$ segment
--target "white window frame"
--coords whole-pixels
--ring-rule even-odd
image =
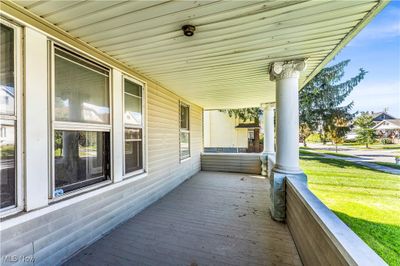
[[[183,162],[190,159],[191,157],[191,126],[190,124],[191,120],[190,118],[191,108],[189,104],[185,102],[181,101],[179,101],[179,156],[180,162]],[[189,135],[188,143],[189,145],[189,155],[184,157],[182,157],[181,150],[181,133],[188,133]],[[182,129],[181,126],[181,107],[184,106],[188,108],[188,129]]]
[[[15,188],[15,205],[6,207],[0,210],[0,217],[3,217],[14,214],[23,210],[24,208],[24,194],[23,163],[24,163],[23,158],[23,119],[23,85],[22,79],[23,75],[22,68],[23,57],[22,56],[22,28],[8,21],[2,17],[0,17],[0,22],[4,25],[13,29],[14,31],[14,76],[15,94],[14,107],[15,113],[13,116],[7,115],[0,115],[0,119],[9,120],[15,120],[15,143],[16,147],[15,156],[15,177],[16,181]]]
[[[123,179],[134,177],[146,172],[147,166],[147,144],[146,146],[147,140],[147,134],[146,125],[147,117],[146,106],[147,92],[147,88],[144,83],[128,75],[122,75],[122,102],[123,110],[122,114],[123,118],[123,149],[122,147],[123,153]],[[126,173],[125,170],[125,128],[131,128],[142,129],[142,168],[135,171]],[[130,124],[126,122],[125,111],[125,80],[127,80],[138,85],[142,87],[141,106],[142,110],[142,114],[141,125]]]
[[[91,56],[54,40],[49,40],[49,63],[50,73],[49,77],[50,97],[50,110],[51,122],[49,136],[50,143],[49,148],[50,167],[49,190],[48,194],[50,202],[54,202],[68,198],[100,188],[113,182],[113,144],[112,140],[113,138],[112,134],[113,116],[112,93],[112,68],[104,63],[100,62]],[[55,50],[55,46],[60,47],[79,56],[83,59],[96,63],[104,68],[108,69],[109,85],[109,93],[108,91],[110,113],[109,114],[109,124],[100,124],[80,122],[57,121],[55,117]],[[55,156],[54,151],[55,131],[58,130],[81,131],[109,132],[109,171],[108,169],[109,179],[64,193],[62,196],[54,196],[55,188]]]

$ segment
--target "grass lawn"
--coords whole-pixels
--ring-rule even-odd
[[[310,151],[314,151],[320,153],[331,155],[339,157],[345,157],[352,158],[356,158],[357,156],[350,155],[341,153],[337,153],[334,151],[325,150],[309,148],[310,147],[300,147],[300,150]]]
[[[385,149],[392,150],[392,149],[396,150],[400,150],[400,144],[388,144],[374,143],[376,144],[371,144],[368,149]],[[345,146],[358,148],[363,149],[367,149],[364,144],[352,143],[344,143],[339,145]],[[332,146],[334,146],[333,144]]]
[[[400,176],[388,174],[377,171],[349,162],[337,159],[328,159],[316,154],[301,149],[301,166],[308,177],[310,188],[316,195],[323,202],[390,265],[400,265]]]

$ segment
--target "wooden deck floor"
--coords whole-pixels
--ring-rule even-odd
[[[300,259],[291,236],[286,225],[273,221],[268,211],[269,198],[268,194],[269,184],[263,177],[254,175],[210,172],[200,172],[167,195],[90,246],[83,250],[70,260],[65,265],[218,265],[301,265]]]

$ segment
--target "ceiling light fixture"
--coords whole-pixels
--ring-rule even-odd
[[[182,29],[184,33],[184,35],[190,37],[194,35],[194,32],[196,28],[194,27],[196,26],[190,25],[186,25],[182,26]]]

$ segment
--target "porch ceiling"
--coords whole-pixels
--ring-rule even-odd
[[[297,58],[308,58],[308,67],[301,77],[302,86],[329,61],[385,4],[378,1],[365,0],[349,1],[204,1],[22,1],[17,0],[16,3],[62,29],[124,63],[144,75],[191,101],[202,106],[206,109],[258,106],[262,102],[275,101],[274,83],[269,81],[268,72],[269,64],[274,61]],[[193,37],[185,37],[180,29],[185,23],[197,26]]]

